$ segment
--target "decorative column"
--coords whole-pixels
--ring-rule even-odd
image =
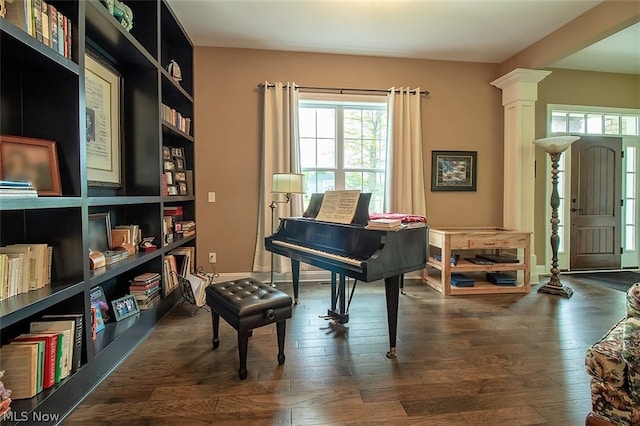
[[[502,104],[504,108],[504,182],[503,205],[503,226],[507,228],[530,232],[534,231],[534,178],[535,148],[532,142],[535,138],[535,103],[537,99],[537,84],[552,72],[548,71],[522,69],[518,68],[490,83],[502,90]],[[532,249],[531,264],[537,265],[535,253]],[[537,282],[537,276],[534,272],[532,281]]]

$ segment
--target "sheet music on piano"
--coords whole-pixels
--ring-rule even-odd
[[[357,208],[360,195],[360,190],[340,190],[336,191],[325,191],[322,203],[319,211],[315,220],[321,221],[345,224],[349,224],[353,221]]]

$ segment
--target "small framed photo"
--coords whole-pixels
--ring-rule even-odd
[[[175,181],[178,182],[185,182],[186,180],[186,173],[182,171],[178,171],[174,172]]]
[[[477,151],[432,151],[432,168],[431,191],[476,191],[477,161]]]
[[[179,147],[172,147],[171,149],[171,153],[172,157],[177,158],[184,158],[184,152],[183,148]]]
[[[140,312],[135,296],[131,295],[128,295],[121,298],[112,301],[111,303],[114,314],[116,321],[119,321],[123,319],[127,318]]]
[[[56,148],[55,142],[53,141],[22,137],[1,135],[0,140],[0,180],[30,182],[40,196],[58,196],[62,195]]]
[[[171,160],[171,148],[167,146],[163,146],[162,148],[163,160]]]
[[[187,195],[187,187],[186,182],[179,182],[178,185],[178,189],[179,195]]]
[[[175,185],[169,185],[167,186],[168,190],[168,195],[179,195],[178,191],[178,187]]]
[[[165,161],[164,160],[163,165],[164,170],[168,170],[171,171],[176,169],[176,164],[172,161]]]
[[[174,183],[174,173],[170,171],[166,171],[165,173],[166,179],[166,183],[169,185],[173,185]],[[176,175],[178,174],[177,172]]]
[[[184,165],[184,159],[180,158],[176,158],[175,161],[175,166],[176,170],[184,170],[185,166]]]

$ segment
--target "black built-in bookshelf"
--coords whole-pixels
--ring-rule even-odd
[[[72,22],[72,42],[71,59],[66,58],[4,19],[0,19],[0,134],[52,140],[56,142],[63,196],[26,199],[0,199],[0,246],[21,243],[46,243],[53,247],[52,282],[50,286],[0,301],[0,344],[5,345],[13,337],[28,331],[30,322],[50,313],[83,313],[85,326],[81,368],[59,384],[38,394],[33,399],[12,401],[12,409],[19,413],[47,413],[62,416],[49,424],[60,422],[136,346],[179,300],[180,292],[175,290],[153,308],[119,322],[112,322],[92,341],[89,293],[91,288],[101,285],[109,301],[127,294],[129,280],[145,272],[163,272],[163,257],[174,248],[195,245],[195,236],[175,241],[167,246],[162,246],[162,218],[165,205],[183,205],[185,220],[195,220],[195,200],[193,196],[164,196],[162,190],[162,145],[183,147],[187,169],[194,170],[193,121],[189,135],[161,119],[161,104],[165,104],[193,120],[193,45],[165,0],[130,0],[125,2],[134,12],[134,27],[129,33],[113,18],[100,0],[50,0],[52,4]],[[117,71],[122,78],[121,110],[121,183],[119,187],[97,186],[87,183],[85,140],[84,57],[87,52]],[[112,226],[138,224],[144,236],[156,236],[157,250],[148,252],[140,251],[125,260],[94,271],[89,269],[87,232],[89,214],[109,212]],[[175,60],[181,68],[182,80],[177,83],[165,69],[171,60]],[[9,419],[3,425],[16,423]]]

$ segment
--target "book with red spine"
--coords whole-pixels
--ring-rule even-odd
[[[14,341],[36,341],[45,340],[45,358],[43,368],[43,388],[47,389],[54,386],[57,363],[57,359],[58,351],[57,347],[58,343],[58,333],[28,333],[26,334],[22,334],[11,340]]]

